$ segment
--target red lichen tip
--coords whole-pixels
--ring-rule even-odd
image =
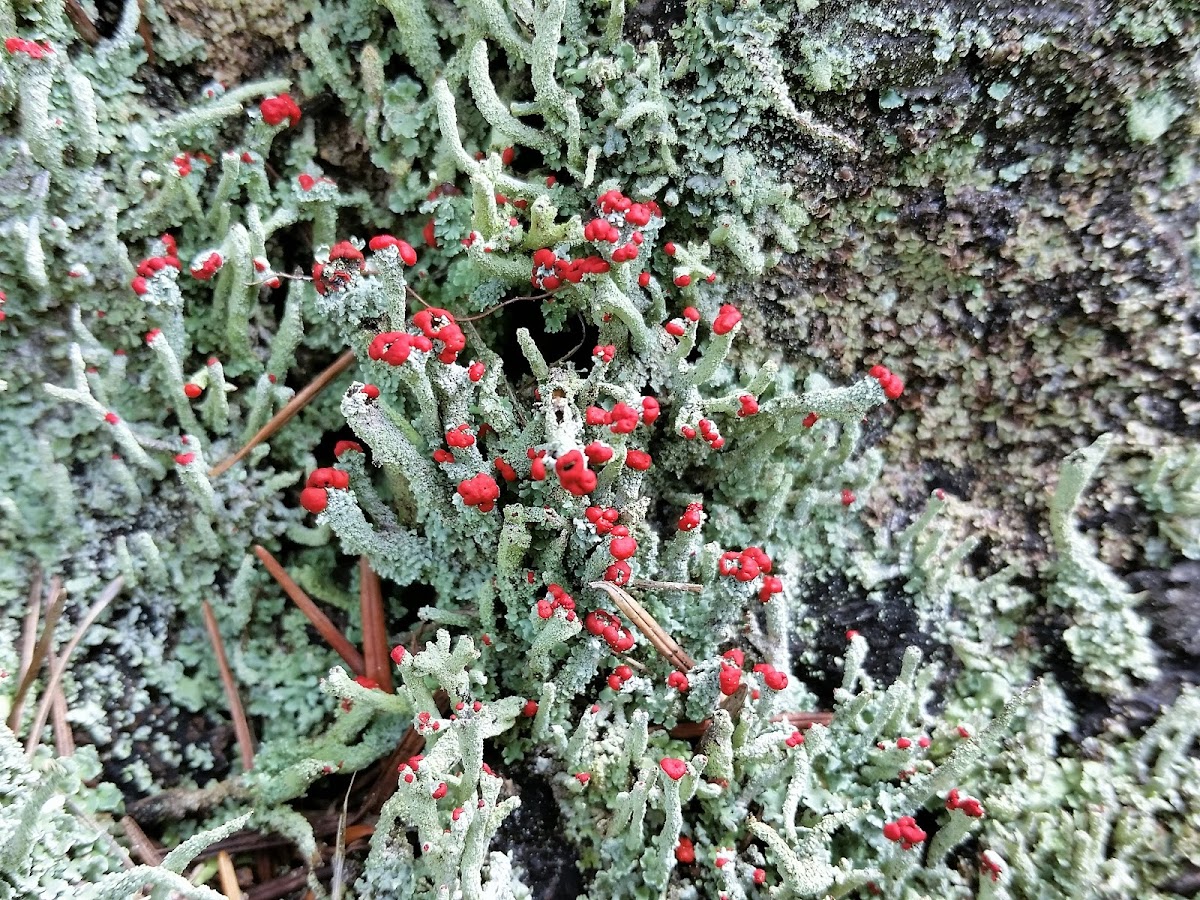
[[[289,126],[297,125],[301,117],[301,110],[295,102],[288,94],[284,93],[276,96],[266,98],[260,104],[259,108],[264,122],[272,126],[280,125],[286,120]]]
[[[737,307],[730,304],[726,304],[721,306],[713,323],[712,329],[715,335],[724,335],[731,332],[742,320],[741,314]]]
[[[368,244],[370,250],[379,252],[389,247],[395,247],[404,265],[411,266],[416,265],[418,260],[416,252],[408,242],[396,238],[391,235],[384,234],[373,237]]]
[[[493,477],[486,473],[480,473],[473,477],[460,482],[457,488],[457,492],[466,506],[476,507],[482,512],[486,513],[492,511],[499,496],[499,486]]]
[[[676,860],[683,864],[691,864],[695,862],[695,852],[693,843],[689,837],[680,835],[677,845],[674,852]]]
[[[882,829],[884,837],[888,840],[901,843],[902,849],[907,850],[926,840],[927,834],[917,824],[912,816],[903,816],[896,820],[885,824]]]
[[[640,471],[646,471],[652,466],[652,458],[650,454],[644,451],[636,449],[632,449],[627,452],[625,462],[626,466],[632,469]]]
[[[667,757],[660,759],[660,767],[665,774],[673,781],[679,781],[683,776],[687,774],[687,763],[682,759]]]
[[[300,503],[303,508],[310,513],[314,514],[318,514],[322,512],[326,509],[328,502],[328,497],[327,492],[324,488],[306,487],[300,494]]]

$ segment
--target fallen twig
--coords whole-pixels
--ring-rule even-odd
[[[394,693],[388,638],[383,603],[381,583],[379,577],[372,569],[366,556],[361,556],[359,562],[360,584],[360,603],[366,676],[374,680],[381,689],[389,693]]]
[[[135,819],[127,815],[120,820],[120,824],[132,848],[144,864],[155,867],[161,863],[164,855],[145,833]]]
[[[246,798],[250,791],[239,778],[230,778],[205,788],[173,788],[130,802],[127,807],[128,812],[137,822],[152,825],[185,819],[197,812],[207,812],[228,799],[239,800]]]
[[[41,731],[46,725],[55,691],[68,665],[70,657],[86,632],[99,617],[120,592],[124,584],[124,578],[119,576],[106,586],[99,599],[91,607],[51,668],[44,692],[35,716],[33,725],[27,739],[25,750],[28,757],[32,757],[40,740]]]
[[[594,589],[606,591],[619,608],[638,628],[647,638],[659,653],[681,671],[685,673],[694,668],[695,662],[683,649],[653,618],[642,606],[620,587],[608,581],[599,581],[588,584]]]
[[[254,545],[254,552],[264,566],[292,601],[309,620],[333,650],[337,653],[357,676],[366,676],[366,664],[363,656],[293,580],[273,556],[262,545]]]
[[[255,755],[253,737],[227,657],[214,612],[208,601],[204,600],[201,605],[206,628],[215,656],[231,716],[244,770],[249,771],[253,768]]]
[[[61,581],[56,577],[50,581],[50,594],[44,623],[41,634],[34,646],[20,679],[7,722],[9,729],[15,733],[18,729],[26,697],[47,655],[54,636],[54,631],[66,602],[66,594],[61,588]],[[31,613],[26,618],[26,625],[36,630],[38,618]],[[36,607],[40,602],[40,579],[38,585],[39,596],[32,598],[32,602]],[[24,639],[28,642],[28,634]]]

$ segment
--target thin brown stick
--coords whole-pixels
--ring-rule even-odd
[[[635,578],[629,582],[629,587],[651,590],[670,590],[702,593],[704,589],[703,585],[692,583],[660,581],[655,580]]]
[[[137,29],[140,37],[142,37],[147,55],[147,63],[151,66],[156,65],[156,55],[153,43],[153,34],[150,23],[146,16],[145,0],[138,0],[138,4],[141,17]]]
[[[430,304],[426,301],[410,286],[406,285],[406,293],[414,299],[421,303],[425,308],[430,308]]]
[[[309,620],[329,645],[342,659],[356,675],[363,676],[367,673],[364,657],[292,579],[274,557],[262,545],[254,545],[254,552],[264,566],[292,601]]]
[[[100,33],[78,0],[66,0],[65,7],[67,15],[80,37],[93,47],[101,41]]]
[[[574,356],[584,345],[587,339],[587,323],[582,313],[577,313],[577,318],[581,328],[581,337],[579,342],[568,351],[549,364],[552,367],[557,366],[566,360]]]
[[[42,575],[40,567],[33,572],[33,580],[27,602],[27,613],[23,622],[19,666],[17,674],[18,683],[22,680],[31,665],[38,636],[37,628],[40,617],[41,607]]]
[[[145,833],[137,822],[130,816],[126,815],[120,820],[120,824],[132,848],[144,864],[157,867],[165,856],[161,851]]]
[[[653,618],[642,606],[620,587],[608,581],[598,581],[588,584],[591,588],[605,591],[622,612],[643,632],[651,643],[660,654],[684,673],[690,671],[696,663],[683,649]]]
[[[138,12],[143,14],[138,23],[138,33],[146,47],[146,62],[152,66],[157,60],[157,55],[154,51],[154,31],[150,31],[150,19],[146,18],[146,0],[138,0]]]
[[[800,730],[806,730],[816,724],[827,726],[833,721],[833,712],[811,711],[805,712],[783,713],[772,718],[773,722],[786,721]]]
[[[187,818],[193,814],[207,812],[227,800],[239,801],[247,798],[249,789],[243,779],[234,777],[225,779],[205,788],[170,788],[130,802],[127,806],[128,813],[140,822],[145,822],[149,825],[158,825]]]
[[[692,740],[702,737],[711,725],[712,719],[706,719],[699,723],[687,721],[680,722],[667,733],[673,738],[683,740]]]
[[[123,576],[118,576],[106,586],[100,597],[89,609],[78,627],[51,668],[42,698],[37,709],[33,726],[27,738],[25,750],[28,758],[32,758],[40,740],[41,732],[47,722],[54,694],[69,663],[70,656],[78,645],[86,632],[121,591],[124,584]]]
[[[67,706],[62,684],[58,683],[55,687],[52,694],[51,711],[51,722],[56,754],[59,758],[73,755],[76,748],[73,733],[67,721]],[[52,656],[49,661],[51,668],[55,664]]]
[[[213,610],[207,600],[202,600],[202,611],[208,636],[213,647],[220,676],[232,718],[235,735],[238,743],[244,771],[249,771],[253,768],[255,755],[253,737],[227,657],[223,642]]]
[[[456,321],[460,322],[470,322],[477,321],[491,315],[507,306],[520,302],[524,302],[544,299],[552,295],[551,291],[538,295],[532,295],[515,297],[501,302],[477,314],[466,317],[456,317]]]
[[[363,636],[363,649],[367,677],[373,679],[381,689],[389,693],[394,693],[381,583],[379,577],[372,569],[366,556],[361,556],[359,561],[360,583],[360,602]]]
[[[25,701],[39,670],[48,654],[50,646],[54,638],[54,631],[66,602],[66,592],[61,590],[61,581],[56,577],[51,579],[49,588],[50,592],[45,619],[41,634],[34,648],[27,667],[23,673],[13,700],[12,706],[7,722],[9,729],[15,733],[18,729]]]
[[[348,350],[340,356],[308,385],[300,391],[278,412],[239,450],[210,469],[208,473],[209,477],[218,477],[249,454],[254,447],[267,440],[326,388],[335,378],[351,366],[355,360],[353,351]]]
[[[241,900],[243,894],[237,879],[236,871],[229,853],[221,850],[217,855],[218,875],[222,893],[231,900]]]

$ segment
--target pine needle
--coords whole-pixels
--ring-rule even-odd
[[[642,606],[620,587],[608,581],[598,581],[588,584],[591,588],[605,591],[619,608],[647,638],[659,653],[681,671],[685,673],[694,668],[695,662],[683,649],[653,618]]]
[[[264,566],[297,607],[302,612],[330,646],[357,676],[366,676],[366,664],[363,656],[293,580],[273,556],[262,545],[254,545],[254,552]]]
[[[31,759],[40,741],[41,733],[47,722],[55,691],[59,686],[72,654],[85,634],[121,591],[124,585],[124,578],[119,576],[106,586],[100,597],[89,609],[78,627],[51,668],[44,693],[36,713],[33,726],[28,736],[25,749],[27,756]]]
[[[227,657],[215,615],[209,602],[205,599],[202,603],[202,611],[209,638],[213,648],[222,683],[231,715],[235,734],[238,744],[244,771],[250,771],[254,764],[254,743],[252,734]]]
[[[228,852],[222,850],[217,853],[218,874],[222,893],[231,900],[240,900],[243,896],[232,860]]]
[[[76,747],[72,731],[67,720],[67,703],[61,682],[55,686],[52,693],[51,710],[51,721],[56,755],[60,757],[71,756],[75,751]],[[49,664],[52,668],[55,664],[54,657],[49,657]]]
[[[28,662],[22,673],[19,685],[13,699],[12,706],[7,722],[9,729],[15,733],[19,726],[25,700],[47,655],[54,636],[54,631],[66,602],[66,594],[61,589],[61,581],[56,577],[50,581],[50,593],[43,630],[33,649]],[[38,617],[31,611],[26,617],[26,626],[36,631]],[[41,597],[33,597],[30,602],[36,607]],[[30,638],[27,633],[24,640]],[[38,586],[40,595],[40,580]]]
[[[360,603],[363,637],[363,650],[367,677],[373,679],[381,689],[389,693],[394,693],[387,631],[384,613],[381,583],[379,577],[372,569],[366,556],[361,556],[359,562],[360,584]]]

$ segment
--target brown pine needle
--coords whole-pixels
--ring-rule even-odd
[[[65,6],[66,12],[76,31],[88,44],[94,46],[100,42],[101,36],[98,30],[78,0],[66,0]]]
[[[120,824],[133,850],[145,865],[156,866],[161,863],[164,855],[158,847],[148,837],[137,822],[131,816],[127,815],[120,820]]]
[[[712,719],[706,719],[699,723],[687,721],[680,722],[667,733],[673,738],[683,740],[693,740],[702,737],[711,725]]]
[[[227,657],[215,614],[207,600],[202,600],[202,611],[208,636],[213,647],[222,683],[231,715],[235,734],[238,744],[244,771],[250,771],[254,764],[254,743],[252,734]]]
[[[622,612],[630,619],[647,638],[659,653],[681,671],[686,673],[694,667],[695,662],[683,649],[646,611],[642,606],[620,587],[608,581],[599,581],[588,584],[591,588],[605,591]]]
[[[222,893],[231,900],[240,900],[243,896],[236,874],[232,859],[226,851],[220,851],[217,855],[218,874]]]
[[[12,702],[12,706],[7,722],[8,728],[15,733],[19,727],[25,701],[39,670],[47,656],[54,637],[54,631],[66,602],[66,593],[61,590],[61,581],[56,577],[51,579],[49,588],[50,592],[45,620],[42,631],[29,657],[28,663],[24,665],[19,684]],[[26,620],[26,626],[36,631],[37,619],[31,611]],[[40,604],[40,580],[38,584],[38,596],[31,596],[31,604],[36,607]],[[27,632],[24,640],[30,639]]]
[[[262,545],[254,545],[254,552],[264,566],[296,606],[308,619],[329,645],[357,676],[366,676],[366,667],[364,657],[292,579],[274,557]]]
[[[59,758],[73,755],[76,748],[73,733],[67,721],[67,706],[64,692],[61,683],[55,686],[52,697],[51,708],[51,722],[56,754]],[[52,657],[49,662],[52,668],[55,662]]]
[[[785,713],[773,717],[772,721],[786,721],[800,730],[806,730],[816,724],[827,726],[833,721],[833,713],[820,711]]]
[[[147,54],[147,61],[150,66],[156,65],[156,55],[153,42],[153,34],[150,22],[146,16],[146,5],[145,0],[138,0],[138,4],[140,13],[140,19],[137,30],[143,40],[145,50]]]
[[[379,577],[372,569],[366,556],[361,556],[359,562],[360,584],[360,602],[366,675],[377,683],[381,689],[389,693],[394,693],[390,659],[390,651],[384,613],[381,583]]]
[[[50,669],[44,693],[37,710],[32,728],[27,738],[25,750],[27,757],[32,758],[40,740],[41,733],[47,722],[54,695],[68,666],[71,655],[82,639],[84,635],[121,591],[124,584],[124,578],[119,576],[106,586],[100,597],[89,609],[78,627]]]
[[[356,841],[363,838],[368,838],[374,834],[375,826],[370,824],[349,825],[345,830],[344,837],[346,845],[351,845]]]
[[[208,473],[210,478],[218,477],[245,457],[259,444],[267,440],[326,388],[329,383],[352,365],[355,360],[353,351],[348,350],[340,356],[308,385],[300,391],[255,434],[245,446],[210,469]]]
[[[702,593],[704,589],[703,585],[694,583],[659,581],[655,580],[635,578],[629,582],[629,587],[650,590],[672,590]]]
[[[21,646],[17,676],[18,681],[22,680],[31,665],[36,644],[38,639],[37,626],[40,618],[41,606],[42,574],[40,570],[35,568],[33,580],[27,602],[27,613],[23,624]]]

